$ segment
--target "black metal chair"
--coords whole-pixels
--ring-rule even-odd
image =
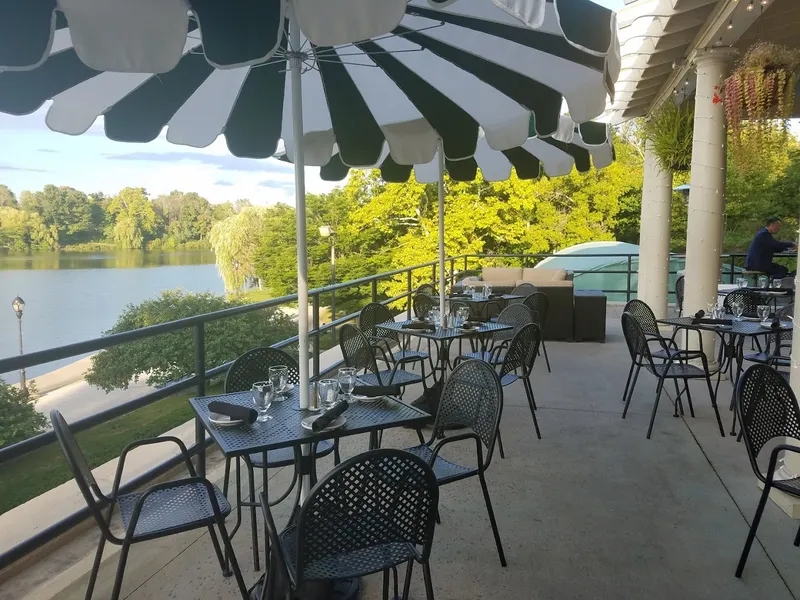
[[[767,364],[774,367],[790,367],[790,359],[788,355],[791,350],[791,342],[793,335],[793,330],[784,330],[768,336],[766,347],[763,351],[744,355],[743,359],[749,362],[753,362],[759,364]],[[790,320],[794,314],[794,304],[793,302],[783,307],[777,311],[776,316],[779,320],[784,321]]]
[[[784,454],[789,452],[800,454],[800,410],[795,396],[786,378],[767,365],[752,365],[741,377],[735,391],[735,405],[750,463],[756,476],[763,484],[763,489],[736,571],[736,577],[741,577],[766,504],[773,487],[796,497],[800,497],[800,476],[775,480],[776,471],[781,470]],[[769,450],[769,458],[765,471],[762,461],[759,465],[760,453],[767,446]],[[794,546],[800,546],[800,528],[794,540]],[[795,444],[784,443],[787,438],[795,440]]]
[[[707,384],[712,404],[722,438],[725,434],[717,406],[715,393],[711,380],[711,376],[706,356],[701,350],[679,350],[671,352],[667,360],[660,364],[656,364],[650,349],[647,336],[636,318],[629,313],[622,313],[622,328],[632,361],[637,368],[636,373],[627,392],[622,418],[626,416],[638,377],[639,371],[642,367],[658,379],[655,400],[646,438],[650,439],[661,395],[666,380],[674,380],[676,392],[674,416],[678,417],[678,408],[683,412],[681,394],[686,393],[691,415],[695,417],[688,384],[689,379],[704,379]],[[702,368],[689,364],[688,360],[701,360]],[[681,380],[685,383],[683,392],[679,391],[677,380]]]
[[[394,322],[394,317],[385,305],[378,303],[371,303],[363,307],[359,315],[359,327],[377,351],[376,358],[388,364],[393,365],[397,363],[420,363],[423,381],[426,377],[425,372],[425,360],[429,361],[432,372],[434,367],[429,352],[407,349],[401,343],[400,336],[396,331],[380,328],[381,324]],[[394,345],[398,347],[397,351],[393,350]]]
[[[225,393],[248,391],[255,382],[268,380],[269,367],[286,366],[288,371],[287,384],[299,385],[299,366],[293,357],[282,350],[270,347],[261,347],[250,350],[237,358],[227,372],[224,387]],[[237,531],[241,523],[241,511],[243,506],[250,507],[253,554],[255,571],[259,571],[258,529],[256,515],[258,504],[256,496],[254,469],[263,469],[263,454],[258,453],[241,457],[244,461],[247,472],[249,492],[249,501],[241,502],[241,487],[239,479],[240,459],[236,458],[237,479],[236,483],[237,497],[237,521],[232,531],[232,535]],[[282,502],[291,492],[298,481],[299,473],[296,467],[296,456],[294,447],[268,451],[266,467],[275,469],[295,465],[292,482],[284,494],[272,501],[273,505]],[[316,458],[321,458],[335,452],[334,459],[337,465],[340,461],[338,446],[338,439],[335,443],[325,440],[318,443],[314,449]],[[231,459],[226,459],[223,492],[227,495],[229,487]],[[268,491],[268,481],[264,480],[263,489]]]
[[[497,324],[512,325],[513,329],[492,332],[491,346],[486,350],[464,354],[464,358],[472,358],[482,360],[493,365],[501,364],[504,359],[503,351],[507,350],[511,341],[521,328],[529,324],[537,322],[538,316],[526,304],[512,304],[504,309],[497,318]]]
[[[435,307],[436,304],[430,295],[422,293],[417,293],[413,299],[412,305],[415,317],[418,319],[423,319],[427,317],[431,309]]]
[[[549,309],[549,299],[545,293],[535,291],[526,296],[522,303],[530,308],[533,313],[539,317],[535,322],[543,332],[544,330]],[[551,372],[551,368],[544,338],[542,335],[541,344],[541,350],[544,354],[548,372]]]
[[[510,385],[519,380],[522,381],[531,412],[536,432],[537,438],[542,439],[535,411],[536,405],[530,378],[542,339],[542,330],[535,322],[522,327],[513,337],[499,369],[500,382],[503,387]],[[499,432],[498,433],[498,440],[501,457],[505,456]]]
[[[503,392],[499,377],[488,363],[477,360],[467,360],[460,363],[451,373],[444,385],[432,434],[429,441],[407,450],[422,458],[431,466],[440,486],[477,476],[480,482],[500,561],[503,568],[507,565],[484,474],[490,465],[503,407]],[[446,445],[473,439],[476,449],[477,467],[466,467],[440,457],[440,452]],[[462,430],[454,435],[446,437],[446,432],[453,429]]]
[[[747,289],[738,289],[729,293],[725,298],[723,304],[726,313],[733,314],[732,305],[737,301],[741,302],[744,310],[742,316],[751,317],[757,317],[757,306],[773,302],[770,300],[765,300],[764,296],[753,290]]]
[[[271,543],[271,561],[269,575],[262,589],[261,599],[275,598],[276,582],[285,579],[292,595],[306,582],[328,582],[383,572],[384,578],[383,598],[389,598],[389,573],[402,563],[407,564],[403,599],[408,596],[414,562],[422,564],[427,600],[434,600],[429,560],[435,530],[439,491],[435,473],[424,460],[406,451],[395,449],[379,449],[360,454],[344,462],[329,473],[312,489],[307,500],[299,509],[295,523],[279,534],[265,498],[262,504]]]
[[[396,362],[392,369],[380,370],[377,365],[374,350],[369,341],[362,331],[354,325],[346,324],[339,329],[339,342],[343,357],[346,365],[363,372],[359,377],[362,384],[379,386],[388,385],[397,385],[402,387],[418,383],[424,383],[423,377],[413,372],[400,369],[402,363]]]
[[[422,284],[416,289],[416,294],[424,294],[430,296],[436,295],[436,287],[432,284]]]
[[[129,551],[132,544],[160,538],[200,528],[207,528],[223,574],[230,575],[213,525],[217,526],[242,598],[247,600],[249,596],[223,520],[231,511],[231,506],[223,493],[205,478],[198,477],[184,444],[179,438],[168,436],[141,440],[128,444],[121,452],[110,495],[106,496],[99,487],[67,423],[58,410],[50,412],[51,423],[68,465],[92,515],[101,531],[101,535],[91,572],[85,598],[89,600],[93,594],[106,541],[121,547],[111,600],[119,598]],[[121,494],[119,490],[127,453],[136,448],[157,443],[168,443],[178,445],[189,474],[188,478],[156,484],[143,491]],[[119,510],[124,532],[121,538],[111,532],[110,525],[115,507]]]
[[[538,291],[535,285],[531,283],[523,283],[518,285],[511,291],[510,295],[521,296],[526,297]],[[511,300],[510,299],[509,304],[517,303],[521,303],[524,301],[519,299]]]
[[[683,307],[684,299],[684,291],[685,279],[683,274],[676,279],[675,290],[677,311],[678,317],[682,316]]]

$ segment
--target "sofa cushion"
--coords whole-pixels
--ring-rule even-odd
[[[533,284],[554,281],[559,281],[566,280],[567,276],[567,272],[562,269],[534,268],[524,268],[523,270],[522,279]]]
[[[488,283],[498,281],[515,281],[521,278],[523,269],[515,267],[485,267],[482,271],[482,280]]]

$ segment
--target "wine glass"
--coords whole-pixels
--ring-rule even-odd
[[[484,289],[485,289],[485,293],[487,298],[492,295],[492,286],[490,285],[486,285]]]
[[[735,318],[737,321],[741,321],[744,310],[744,306],[742,302],[737,300],[732,303],[731,308]]]
[[[284,391],[286,387],[288,378],[288,367],[283,365],[277,365],[269,368],[268,373],[270,382],[272,383],[276,394],[275,401],[281,401],[285,400]]]
[[[769,279],[767,276],[761,275],[762,276],[758,276],[757,283],[759,288],[768,288],[769,286]]]
[[[470,312],[469,308],[465,306],[457,308],[457,313],[456,315],[458,319],[457,326],[462,326],[465,322],[469,320]]]
[[[746,287],[746,279],[740,277],[736,279],[736,284],[739,289]]]
[[[319,381],[317,388],[320,406],[324,410],[328,410],[335,406],[337,399],[337,395],[339,387],[339,381],[335,379],[323,379]]]
[[[757,305],[757,314],[760,319],[762,324],[767,322],[769,318],[770,310],[770,305]]]
[[[441,318],[441,312],[439,307],[431,309],[429,313],[431,321],[434,326],[440,326]]]
[[[747,278],[742,278],[741,282],[742,282],[741,288],[747,288],[749,284],[749,282]]]
[[[274,418],[266,414],[272,403],[274,392],[274,385],[269,381],[261,381],[253,384],[251,389],[252,397],[258,413],[257,422],[266,422]]]
[[[775,289],[780,289],[782,286],[782,279],[778,278],[772,281],[772,287]]]
[[[352,367],[345,367],[338,370],[338,380],[340,389],[345,394],[345,399],[349,404],[353,402],[352,393],[356,383],[356,369]]]
[[[712,318],[716,307],[716,302],[709,302],[711,303],[707,303],[706,316],[710,318]]]

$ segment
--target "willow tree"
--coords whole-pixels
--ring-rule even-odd
[[[241,211],[214,224],[209,235],[209,242],[215,253],[217,269],[224,282],[227,291],[237,291],[242,288],[247,278],[255,276],[254,257],[265,229],[265,208],[253,206],[245,206]]]

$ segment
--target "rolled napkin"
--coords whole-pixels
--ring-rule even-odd
[[[208,404],[209,411],[228,416],[232,419],[238,420],[242,420],[248,423],[254,423],[258,416],[258,412],[254,409],[222,401],[213,401]]]
[[[491,299],[501,298],[505,295],[501,293],[491,293],[493,294],[489,294],[488,298]]]
[[[399,395],[401,392],[401,387],[396,385],[382,386],[359,385],[361,386],[355,386],[353,390],[353,394],[372,398],[382,396],[386,396]]]
[[[434,325],[424,322],[412,322],[401,325],[403,329],[411,329],[420,330],[435,331]]]
[[[318,432],[323,430],[327,427],[337,418],[347,410],[349,406],[346,401],[340,401],[332,408],[321,414],[318,418],[314,420],[311,426],[314,432]]]
[[[454,298],[468,297],[470,295],[464,292],[454,292],[449,295]]]
[[[484,323],[479,321],[465,321],[462,326],[464,326],[472,328],[476,328],[480,327],[484,325]]]
[[[702,310],[698,310],[695,314],[692,320],[692,324],[698,324],[703,317],[705,316],[705,312]]]
[[[692,322],[697,324],[701,324],[722,325],[731,326],[734,322],[730,319],[718,319],[706,318],[702,318]]]
[[[776,317],[772,319],[771,323],[771,327],[774,329],[780,329],[781,325],[780,320]]]

